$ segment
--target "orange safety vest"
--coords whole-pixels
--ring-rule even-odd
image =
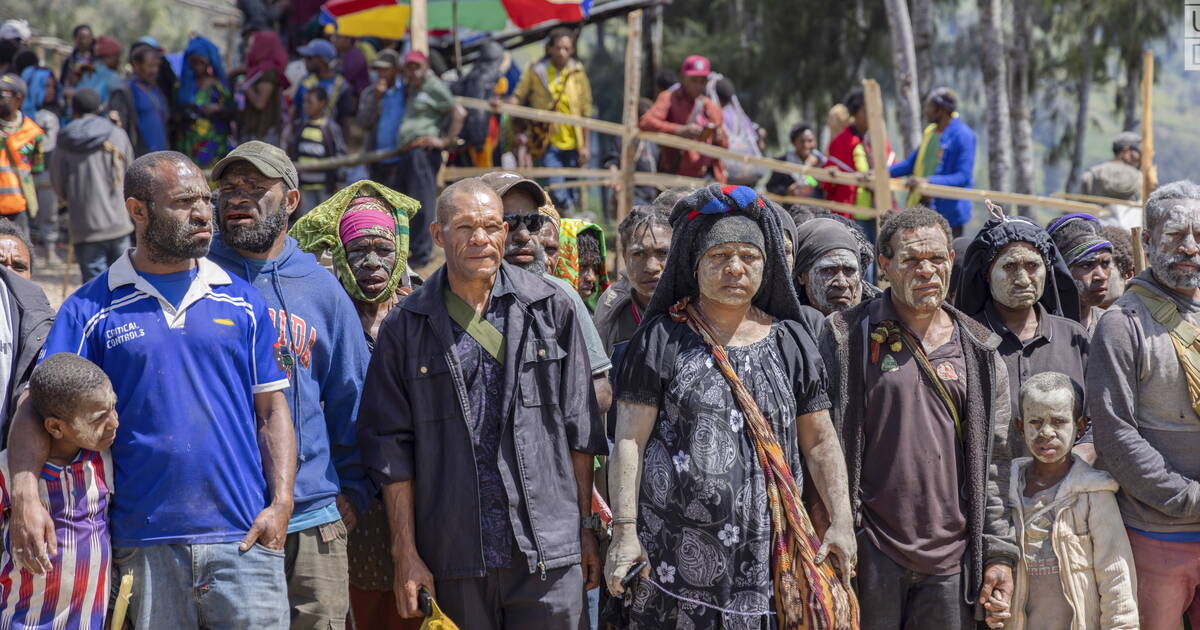
[[[35,142],[44,132],[30,116],[23,116],[22,124],[18,129],[3,139],[5,147],[0,152],[0,215],[11,215],[27,210],[27,203],[22,183],[23,178],[27,180],[32,176],[33,165],[30,154],[21,152],[25,147]],[[28,186],[29,190],[33,191],[32,186]],[[12,163],[15,157],[16,163]]]

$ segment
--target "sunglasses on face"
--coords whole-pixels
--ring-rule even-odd
[[[504,214],[503,218],[510,231],[518,230],[522,221],[530,232],[539,232],[548,218],[544,215],[538,214],[519,215],[513,214]]]

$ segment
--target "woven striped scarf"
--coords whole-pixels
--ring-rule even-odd
[[[669,309],[673,321],[687,323],[708,345],[716,362],[731,388],[749,429],[757,456],[765,477],[772,531],[771,562],[780,630],[856,630],[859,626],[858,603],[852,590],[846,589],[836,573],[832,556],[819,565],[814,560],[821,543],[801,500],[801,494],[783,451],[771,427],[748,390],[736,374],[723,346],[717,343],[712,330],[685,297]]]

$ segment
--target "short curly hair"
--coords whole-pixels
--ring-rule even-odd
[[[1101,235],[1112,244],[1112,252],[1113,260],[1122,275],[1126,277],[1131,277],[1135,271],[1131,236],[1129,231],[1117,226],[1109,225],[1102,228]]]
[[[32,371],[29,382],[29,390],[30,400],[36,414],[42,420],[52,417],[68,422],[73,421],[82,398],[111,383],[100,366],[77,354],[63,352],[50,355]]]
[[[876,250],[881,257],[892,258],[895,254],[892,242],[893,238],[898,232],[912,230],[927,227],[938,227],[946,237],[947,248],[953,240],[952,232],[947,220],[939,214],[922,205],[917,205],[895,213],[891,214],[883,224],[879,232],[876,244]]]

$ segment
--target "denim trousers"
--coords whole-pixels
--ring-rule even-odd
[[[74,245],[74,252],[78,261],[83,284],[102,273],[123,254],[131,245],[130,235],[126,235],[118,238],[95,242],[79,243]]]
[[[123,575],[132,574],[134,587],[127,618],[135,629],[210,630],[274,629],[285,630],[290,626],[284,550],[271,550],[257,543],[244,553],[239,550],[240,541],[223,543],[201,544],[172,544],[113,548],[115,590]]]
[[[564,150],[551,145],[544,154],[541,161],[543,167],[552,168],[571,168],[580,166],[579,161],[579,154],[577,150]],[[555,206],[560,212],[575,209],[579,202],[580,193],[578,188],[571,187],[549,191]],[[556,176],[547,179],[548,184],[565,183],[566,177]]]

